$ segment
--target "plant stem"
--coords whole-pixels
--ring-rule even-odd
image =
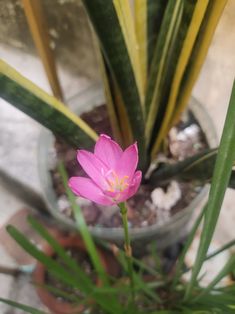
[[[126,205],[124,202],[118,204],[122,217],[123,226],[124,230],[124,247],[127,263],[128,267],[128,271],[130,279],[130,282],[132,294],[132,298],[134,299],[134,275],[133,270],[132,255],[132,251],[130,243],[129,231],[128,228],[127,209]]]

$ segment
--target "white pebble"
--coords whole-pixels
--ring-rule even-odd
[[[156,207],[164,209],[169,211],[178,201],[181,197],[181,191],[179,185],[176,181],[172,181],[169,185],[166,192],[161,188],[157,188],[153,190],[151,194],[151,198],[153,203]]]

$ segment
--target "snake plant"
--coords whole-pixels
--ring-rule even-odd
[[[145,172],[156,155],[161,149],[169,130],[179,119],[180,115],[187,105],[193,87],[210,44],[217,23],[227,0],[135,0],[132,4],[127,0],[96,0],[82,0],[96,35],[99,48],[99,60],[106,97],[107,107],[114,137],[122,146],[129,146],[134,140],[138,141],[140,156],[139,168]],[[0,61],[0,96],[48,128],[74,146],[78,147],[90,147],[97,138],[97,134],[81,119],[76,116],[61,102],[40,89],[2,61]],[[198,157],[196,165],[208,159],[201,156],[196,156],[192,161],[195,170],[195,158]],[[189,171],[192,176],[198,171]],[[211,171],[206,175],[211,177]]]

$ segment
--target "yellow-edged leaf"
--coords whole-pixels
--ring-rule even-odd
[[[141,68],[141,64],[139,56],[139,48],[136,36],[135,30],[134,19],[132,14],[129,0],[112,0],[121,26],[122,31],[124,35],[125,41],[131,61],[135,75],[136,83],[138,87],[139,94],[143,111],[144,113],[144,87],[142,73]]]
[[[107,72],[108,70],[105,64],[105,62],[100,49],[99,48],[98,41],[93,29],[92,30],[92,35],[94,43],[96,49],[95,50],[98,61],[99,67],[101,74],[104,89],[106,101],[107,108],[111,125],[113,134],[116,141],[122,144],[123,142],[122,136],[118,119],[117,113],[115,107],[109,81],[108,73]]]
[[[5,61],[0,60],[0,96],[30,116],[62,137],[67,137],[69,142],[74,145],[78,145],[77,141],[84,139],[88,143],[97,140],[98,136],[95,131],[88,126],[82,119],[68,109],[64,104],[54,97],[48,94],[29,80],[24,77],[14,69],[4,62]]]
[[[195,42],[203,19],[209,2],[209,0],[198,0],[193,13],[192,19],[187,32],[176,68],[170,93],[166,111],[164,117],[159,134],[158,133],[157,139],[154,145],[151,154],[151,156],[153,159],[159,149],[162,141],[165,137],[169,129],[169,125],[173,114],[178,93],[184,72],[188,63]]]
[[[121,93],[116,82],[113,82],[112,85],[113,94],[114,100],[119,118],[122,136],[123,143],[124,147],[126,147],[132,144],[134,140],[127,114],[126,110],[122,97]]]
[[[30,29],[32,36],[41,59],[50,85],[54,96],[62,100],[63,98],[62,90],[60,86],[59,80],[57,74],[54,58],[52,51],[49,44],[49,37],[45,19],[44,18],[40,0],[22,0],[23,5],[25,13]]]
[[[147,42],[147,0],[135,0],[134,5],[135,3],[135,25],[136,35],[138,47],[139,55],[141,70],[142,81],[144,90],[144,92],[146,87],[147,67],[147,47],[148,49]]]
[[[149,108],[148,115],[147,114],[146,132],[147,144],[150,140],[152,130],[154,126],[155,120],[159,107],[157,105],[161,92],[161,85],[163,78],[165,66],[166,66],[168,53],[171,47],[172,39],[175,35],[175,31],[179,24],[182,16],[183,8],[183,4],[181,0],[176,0],[174,5],[170,22],[167,32],[164,40],[163,47],[160,57],[159,66],[155,83],[153,94]]]
[[[213,0],[209,9],[206,26],[204,28],[198,43],[198,49],[194,58],[191,66],[189,71],[187,80],[181,90],[179,99],[177,100],[176,109],[173,115],[173,118],[170,125],[174,125],[178,121],[181,114],[187,105],[192,89],[201,69],[203,63],[205,59],[214,33],[220,17],[227,2],[227,0]]]

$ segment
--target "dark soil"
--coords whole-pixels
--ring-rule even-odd
[[[169,210],[154,206],[151,197],[151,193],[157,186],[146,184],[141,186],[137,194],[127,202],[129,208],[128,213],[128,218],[130,227],[145,227],[154,224],[160,220],[165,220],[187,206],[200,191],[201,187],[192,182],[177,182],[182,196]],[[208,147],[203,133],[191,113],[189,113],[184,121],[182,121],[173,129],[169,132],[167,148],[164,156],[168,161],[173,162],[183,159],[203,150]],[[81,198],[77,200],[83,211],[84,216],[88,225],[108,227],[120,227],[122,224],[119,210],[113,206],[109,208],[97,205],[88,201],[83,201]],[[76,149],[72,148],[62,141],[57,140],[55,147],[58,158],[63,160],[69,176],[87,176],[79,165],[76,159]],[[108,134],[112,136],[111,128],[109,122],[108,114],[105,105],[101,105],[90,112],[85,113],[80,117],[95,129],[98,134],[103,133]],[[58,204],[61,211],[67,216],[73,218],[73,213],[67,200],[64,187],[57,169],[51,171],[55,192],[58,196]],[[193,137],[188,137],[184,140],[185,134],[191,129],[198,129],[197,134]],[[167,186],[163,186],[164,190],[167,190]]]

